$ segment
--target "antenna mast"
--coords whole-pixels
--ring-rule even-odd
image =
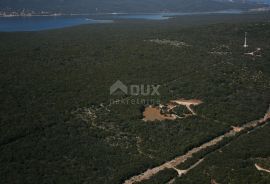
[[[245,32],[245,41],[243,46],[245,47],[243,48],[247,48],[248,47],[247,42],[247,32]]]

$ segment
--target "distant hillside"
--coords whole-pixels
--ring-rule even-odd
[[[265,3],[270,4],[270,0],[249,0],[252,2]]]
[[[183,12],[198,11],[211,11],[229,9],[244,9],[255,8],[261,6],[254,3],[242,3],[242,1],[238,0],[232,2],[228,0],[75,0],[27,0],[0,0],[0,9],[12,9],[19,10],[26,9],[42,11],[41,10],[49,11],[81,13],[106,12],[157,12],[164,11],[175,12],[179,11]]]

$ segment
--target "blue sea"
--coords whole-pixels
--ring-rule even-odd
[[[225,10],[227,11],[211,12],[184,13],[140,13],[128,14],[122,13],[100,14],[93,15],[59,16],[45,16],[15,17],[0,17],[0,32],[8,32],[31,31],[35,31],[56,29],[75,26],[85,24],[105,24],[112,23],[116,20],[153,20],[160,21],[169,19],[175,16],[187,15],[210,14],[222,13],[223,14],[239,14],[243,12],[236,10]]]

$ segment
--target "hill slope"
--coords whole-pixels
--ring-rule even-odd
[[[231,2],[227,1],[209,0],[90,0],[80,0],[76,1],[68,0],[38,0],[40,1],[32,0],[15,0],[11,1],[7,0],[1,0],[0,5],[0,9],[7,9],[9,8],[17,10],[24,9],[53,11],[68,12],[112,12],[150,12],[169,11],[173,12],[180,11],[211,11],[229,9],[246,9],[253,8],[259,6],[259,5],[252,3],[242,3],[238,1]]]

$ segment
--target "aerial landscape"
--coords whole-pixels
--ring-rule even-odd
[[[183,184],[270,184],[270,12],[270,1],[266,0],[81,0],[74,1],[68,0],[0,0],[0,7],[0,144],[0,182],[7,184]]]

